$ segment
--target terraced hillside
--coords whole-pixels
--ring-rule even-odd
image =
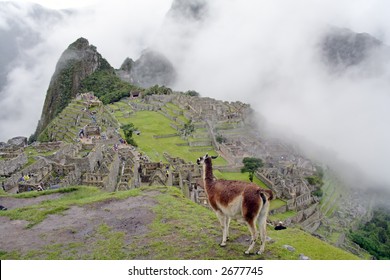
[[[183,110],[171,103],[164,104],[159,111],[150,105],[144,106],[139,100],[122,99],[122,101],[109,105],[109,110],[121,125],[133,123],[140,133],[134,138],[137,143],[140,150],[146,154],[153,161],[161,161],[166,162],[164,151],[173,157],[179,157],[192,163],[195,159],[194,154],[199,155],[209,152],[211,153],[215,152],[211,139],[205,127],[205,124],[200,122],[194,124],[194,130],[190,136],[185,136],[183,131],[185,124],[189,124],[189,120],[184,116]],[[221,156],[217,161],[217,165],[225,165],[226,161]]]
[[[73,99],[69,105],[55,118],[39,136],[38,140],[43,142],[50,141],[63,141],[71,143],[74,143],[78,136],[78,132],[84,127],[88,125],[97,125],[101,127],[101,132],[106,134],[108,127],[118,128],[119,124],[116,121],[103,105],[88,107],[83,100],[77,99]]]
[[[373,200],[373,196],[360,196],[365,192],[359,192],[358,196],[355,190],[349,189],[332,174],[328,172],[325,177],[324,184],[322,188],[323,194],[321,201],[320,208],[322,214],[321,225],[315,232],[315,233],[328,242],[362,257],[367,258],[369,254],[347,238],[350,229],[353,229],[361,221],[366,219],[370,215],[371,203]]]

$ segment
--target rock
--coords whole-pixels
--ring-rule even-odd
[[[300,254],[299,256],[299,260],[311,260],[311,259],[303,254]]]
[[[291,252],[295,252],[295,248],[289,245],[283,245],[283,249],[284,248],[290,251]]]
[[[171,62],[161,53],[149,49],[144,50],[140,58],[135,61],[129,58],[126,58],[121,67],[117,72],[117,75],[123,80],[139,86],[147,88],[157,84],[159,85],[170,86],[173,84],[176,78],[176,72]]]
[[[27,139],[26,137],[18,136],[20,137],[15,137],[11,139],[10,139],[6,142],[10,145],[18,147],[23,147],[27,146]]]
[[[266,237],[266,242],[269,243],[274,243],[275,242],[271,237],[267,236]]]

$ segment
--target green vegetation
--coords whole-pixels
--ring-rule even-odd
[[[185,94],[191,96],[200,96],[199,92],[198,92],[194,90],[189,90],[184,93]]]
[[[243,160],[244,167],[241,170],[242,173],[247,172],[249,172],[249,179],[252,183],[254,178],[254,173],[260,168],[263,166],[263,163],[261,159],[260,158],[246,157]]]
[[[100,70],[102,71],[97,71],[90,75],[82,81],[81,87],[83,91],[93,91],[96,96],[105,104],[112,103],[118,101],[124,97],[129,96],[130,91],[134,90],[138,90],[139,88],[135,86],[123,81],[117,76],[113,70]]]
[[[195,130],[195,128],[194,124],[190,121],[188,121],[188,122],[184,124],[184,127],[180,130],[181,134],[185,137],[191,136]]]
[[[314,175],[306,177],[305,179],[307,180],[310,185],[314,187],[314,189],[311,194],[320,198],[324,195],[322,188],[323,184],[324,186],[324,180],[323,182],[324,176],[324,172],[322,168],[318,166],[316,167],[317,171]]]
[[[360,224],[358,230],[350,231],[349,235],[352,241],[356,243],[361,247],[366,250],[371,254],[377,259],[390,259],[390,214],[389,210],[382,208],[378,208],[373,213],[373,218],[368,222]]]
[[[167,95],[172,93],[172,89],[169,88],[165,86],[153,85],[155,86],[153,86],[149,88],[145,89],[144,94],[144,96],[153,95]]]
[[[30,209],[39,212],[52,208],[52,214],[62,212],[56,211],[58,207],[67,208],[73,204],[84,208],[86,212],[90,209],[89,204],[105,200],[121,199],[132,196],[139,201],[152,198],[155,203],[147,207],[154,213],[151,223],[142,225],[147,229],[142,233],[132,236],[130,243],[126,232],[119,226],[108,225],[104,222],[97,224],[84,241],[64,243],[60,242],[40,247],[33,250],[0,251],[0,259],[136,259],[165,259],[169,260],[182,259],[200,259],[204,260],[213,259],[239,259],[243,260],[274,259],[296,260],[301,253],[313,259],[329,260],[339,260],[358,259],[354,255],[332,246],[312,236],[297,228],[289,228],[284,231],[276,231],[269,227],[267,234],[273,239],[273,243],[267,243],[265,254],[261,256],[253,255],[247,256],[242,253],[248,246],[247,239],[249,235],[247,226],[232,220],[228,247],[222,248],[218,245],[221,237],[221,232],[218,220],[212,211],[185,198],[179,189],[174,187],[152,186],[124,192],[110,193],[103,192],[96,188],[84,187],[77,187],[69,188],[66,193],[57,199],[9,211],[3,211],[1,215],[14,215],[18,211],[22,212],[16,219],[25,219],[29,217],[27,213]],[[282,247],[286,244],[293,246],[297,251],[291,252]],[[27,192],[23,197],[26,198],[33,194]],[[69,227],[70,234],[78,234]],[[51,234],[45,232],[42,237]],[[15,195],[12,197],[22,197],[22,195]],[[41,195],[41,193],[35,192],[36,195]],[[134,215],[130,210],[129,215]],[[11,214],[5,212],[15,212]]]
[[[291,218],[297,215],[297,212],[295,211],[287,211],[287,212],[275,214],[274,215],[270,215],[269,218],[272,221],[276,222],[281,221],[285,221],[286,219]],[[272,210],[273,203],[276,201],[272,201],[270,210]],[[278,208],[273,208],[276,209]],[[282,204],[281,206],[283,206]],[[285,205],[285,202],[284,203]]]
[[[226,142],[227,140],[228,139],[220,134],[219,133],[216,137],[216,141],[221,144]]]
[[[132,123],[127,123],[129,124],[122,125],[121,128],[123,131],[125,139],[127,142],[129,144],[136,147],[138,146],[135,141],[133,137],[133,133],[136,129]]]
[[[164,152],[166,152],[173,157],[179,157],[189,162],[194,162],[198,156],[206,152],[213,153],[215,149],[211,146],[198,147],[203,150],[195,153],[188,144],[188,142],[179,136],[174,136],[178,132],[170,125],[172,121],[160,113],[152,111],[140,111],[131,115],[127,118],[121,117],[116,119],[123,125],[131,123],[140,130],[140,135],[133,136],[138,145],[138,148],[144,153],[153,161],[167,161],[164,157]],[[226,165],[226,161],[221,157],[215,160],[215,165]],[[160,137],[158,136],[171,135],[170,137]]]
[[[300,253],[302,253],[312,259],[319,260],[357,260],[359,258],[350,253],[326,243],[297,228],[288,228],[282,231],[269,230],[268,235],[276,241],[268,245],[268,248],[277,254],[278,259],[289,260],[298,259]],[[281,247],[286,244],[287,244],[295,248],[296,252],[291,252]]]

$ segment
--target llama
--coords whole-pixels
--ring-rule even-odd
[[[245,254],[250,254],[254,247],[258,238],[258,234],[256,226],[256,222],[258,222],[261,241],[260,249],[256,254],[262,254],[265,248],[266,228],[266,221],[268,214],[270,202],[273,198],[273,194],[271,190],[262,189],[255,184],[241,181],[223,180],[214,180],[212,168],[212,160],[218,156],[211,156],[206,155],[196,160],[198,165],[203,164],[203,183],[210,205],[216,214],[220,222],[222,229],[222,241],[219,246],[224,247],[226,243],[229,237],[229,227],[231,218],[243,219],[248,226],[251,236],[251,240],[249,248],[245,252]]]

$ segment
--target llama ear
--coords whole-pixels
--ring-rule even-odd
[[[214,159],[218,158],[218,156],[211,156],[212,159]]]

